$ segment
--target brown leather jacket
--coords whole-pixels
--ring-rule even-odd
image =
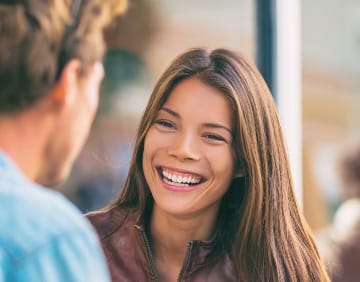
[[[145,230],[143,220],[137,214],[115,207],[108,211],[94,214],[89,214],[88,218],[95,227],[99,235],[108,263],[111,275],[113,281],[125,282],[127,281],[136,282],[159,281],[152,256],[150,245]],[[208,242],[196,241],[192,241],[188,243],[186,257],[177,281],[206,281],[211,282],[232,281],[236,281],[236,278],[233,264],[228,254],[217,242],[217,240],[207,241]]]

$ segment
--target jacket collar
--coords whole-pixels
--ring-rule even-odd
[[[188,250],[188,257],[189,261],[183,263],[189,263],[189,268],[194,269],[198,267],[208,263],[212,261],[225,252],[224,247],[221,243],[218,227],[212,237],[208,240],[193,240],[189,241],[187,245]],[[149,233],[149,226],[151,211],[151,204],[141,213],[130,214],[132,213],[128,212],[129,220],[134,220],[134,227],[140,231],[144,231],[148,239],[152,239]],[[151,245],[151,240],[149,240],[149,241]]]

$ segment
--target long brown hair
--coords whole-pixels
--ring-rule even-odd
[[[286,150],[274,102],[265,82],[255,66],[239,54],[223,49],[218,49],[211,52],[201,49],[192,49],[177,57],[160,78],[151,96],[140,123],[128,176],[121,195],[114,205],[143,211],[152,197],[144,177],[142,162],[145,136],[155,117],[174,87],[181,81],[190,77],[194,77],[219,90],[228,98],[232,106],[235,127],[234,132],[233,146],[237,159],[237,165],[242,167],[247,173],[244,177],[234,179],[222,200],[218,221],[222,227],[223,241],[232,256],[239,280],[252,281],[329,281],[321,262],[309,229],[297,204],[294,196],[292,179]]]

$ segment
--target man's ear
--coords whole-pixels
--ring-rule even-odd
[[[73,103],[75,99],[78,92],[79,83],[79,79],[80,61],[77,59],[71,59],[64,67],[59,78],[54,87],[51,96],[51,98],[55,105],[61,108]]]

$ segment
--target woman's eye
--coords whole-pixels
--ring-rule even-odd
[[[174,128],[173,124],[171,122],[164,120],[156,120],[155,123],[156,124],[164,128],[170,129]]]
[[[223,137],[219,135],[215,134],[206,134],[204,137],[209,140],[211,141],[220,142],[224,142],[228,143],[228,141]]]

